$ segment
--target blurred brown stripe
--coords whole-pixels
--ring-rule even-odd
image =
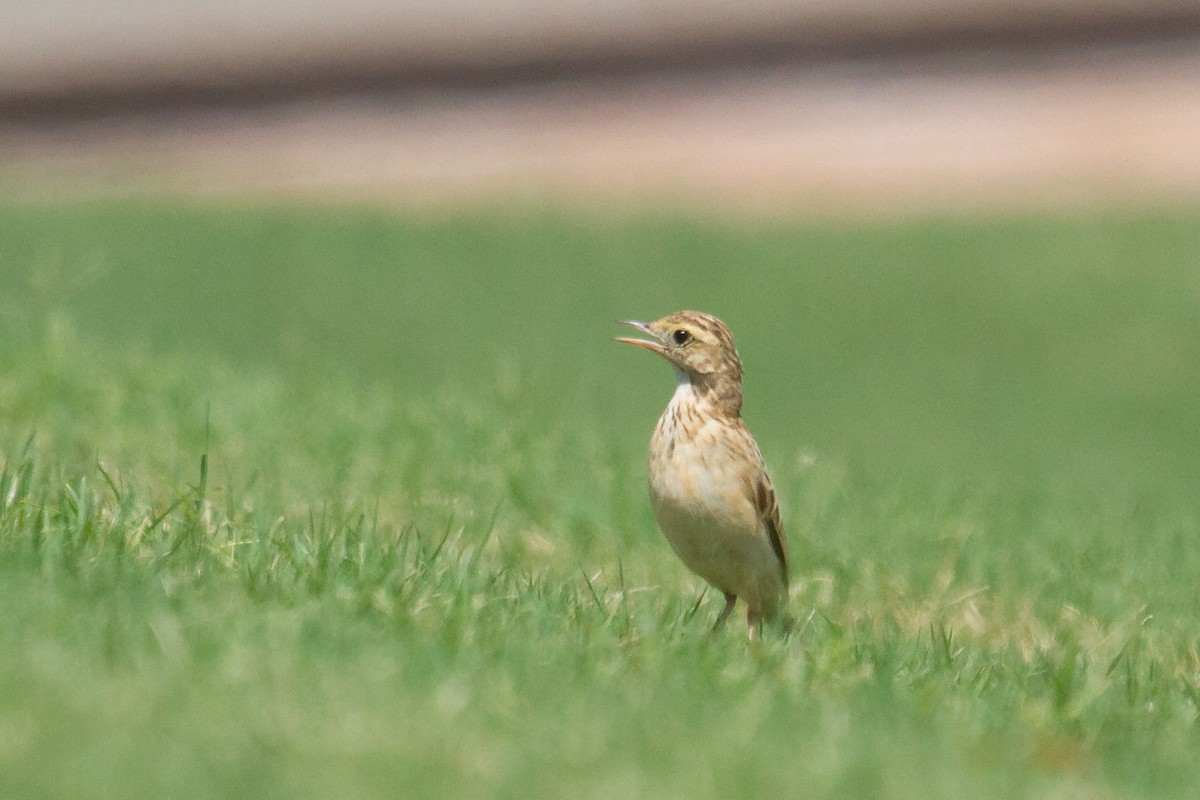
[[[95,73],[58,76],[58,80],[0,84],[0,123],[34,125],[154,111],[245,107],[350,94],[412,90],[483,89],[559,80],[605,80],[649,73],[798,64],[853,59],[934,57],[989,51],[1014,57],[1033,56],[1063,48],[1200,40],[1200,3],[1152,2],[1096,9],[1087,3],[1053,2],[1035,8],[1019,4],[1009,10],[1002,1],[988,9],[968,8],[956,15],[903,12],[846,18],[835,16],[755,20],[723,31],[712,25],[685,25],[668,30],[628,25],[598,32],[564,29],[538,41],[536,28],[517,41],[481,39],[469,47],[406,49],[373,43],[363,47],[314,47],[309,55],[285,59],[248,51],[239,63],[206,70],[203,58],[191,57],[189,67],[98,69]]]

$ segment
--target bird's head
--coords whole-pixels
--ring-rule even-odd
[[[659,354],[671,363],[679,373],[694,385],[735,383],[740,396],[742,368],[731,331],[722,321],[711,315],[695,311],[678,311],[654,322],[620,321],[645,333],[649,339],[619,337],[616,341],[639,346]]]

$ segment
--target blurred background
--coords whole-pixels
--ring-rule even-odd
[[[1172,203],[1200,197],[1200,5],[1193,0],[608,0],[517,0],[499,5],[476,0],[196,1],[182,0],[6,0],[0,7],[0,189],[16,200],[173,195],[382,202],[411,208],[523,202],[642,208],[662,204],[726,214],[881,215]]]
[[[420,796],[769,797],[948,797],[1193,797],[1200,698],[1200,505],[1200,0],[271,0],[0,0],[0,536],[0,797],[394,796],[398,784]],[[746,413],[781,496],[793,561],[799,649],[755,648],[745,660],[687,633],[717,609],[662,543],[645,491],[646,444],[674,383],[662,360],[611,342],[621,318],[655,318],[682,307],[712,311],[730,324],[746,367]]]

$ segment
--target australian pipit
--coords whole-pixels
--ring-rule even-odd
[[[654,514],[671,547],[688,568],[724,594],[726,604],[715,621],[714,632],[728,619],[739,597],[746,603],[751,636],[760,630],[762,622],[779,619],[788,596],[787,547],[776,496],[757,443],[740,415],[743,398],[742,367],[731,332],[721,320],[702,312],[680,311],[654,322],[623,321],[648,335],[650,339],[620,338],[616,341],[641,346],[664,357],[676,369],[677,387],[652,436],[649,454],[649,491]]]

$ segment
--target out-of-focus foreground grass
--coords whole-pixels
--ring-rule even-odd
[[[154,797],[244,796],[831,797],[1189,796],[1198,778],[1200,450],[1200,216],[1181,214],[834,227],[815,224],[731,228],[670,219],[602,220],[498,211],[434,220],[363,211],[98,205],[0,210],[0,793],[5,796]],[[715,641],[705,635],[716,604],[673,558],[655,529],[644,491],[644,446],[673,385],[668,367],[647,354],[610,344],[615,318],[651,318],[687,306],[717,313],[735,330],[747,372],[747,414],[780,486],[794,561],[794,635],[747,645],[733,624]]]

